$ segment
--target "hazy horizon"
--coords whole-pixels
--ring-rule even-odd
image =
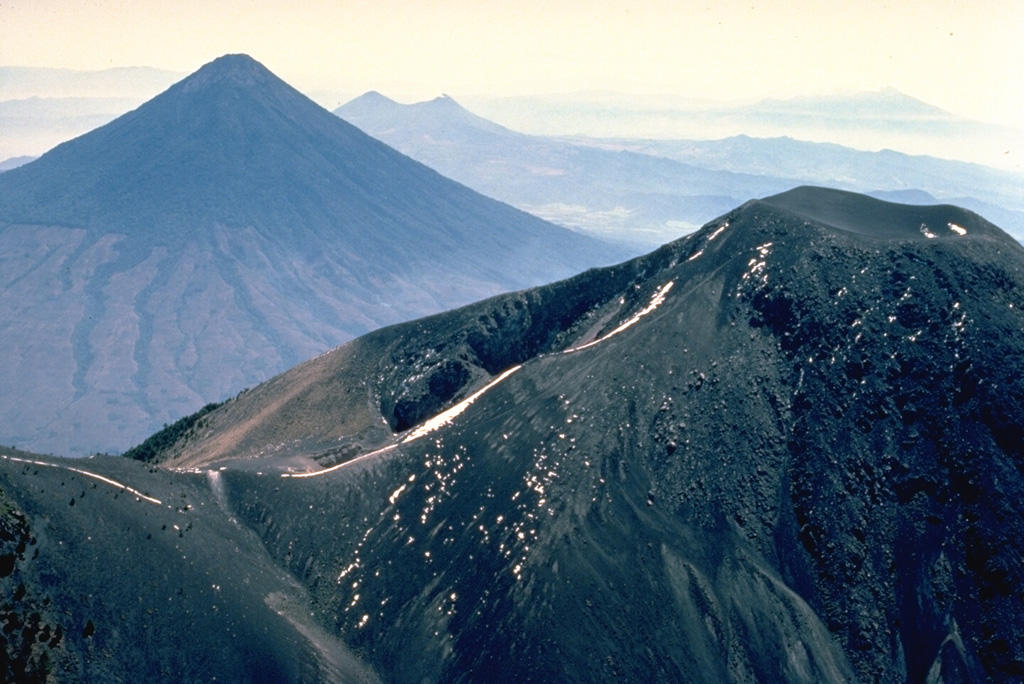
[[[508,97],[587,97],[594,93],[617,93],[624,100],[669,103],[709,102],[729,105],[763,100],[894,89],[959,117],[1001,127],[983,163],[1020,171],[1024,149],[1024,19],[1024,2],[985,0],[965,6],[952,0],[842,3],[784,0],[768,3],[726,1],[710,7],[696,2],[601,0],[582,6],[564,0],[469,3],[464,0],[435,0],[425,3],[304,0],[287,6],[262,0],[219,0],[169,3],[158,0],[102,0],[85,4],[59,0],[9,0],[0,5],[0,65],[92,70],[126,67],[164,69],[183,77],[223,54],[245,52],[330,110],[371,89],[402,103],[424,101],[446,92],[478,113],[525,132],[653,137],[723,137],[740,133],[762,136],[785,134],[821,143],[827,136],[808,133],[721,127],[657,129],[652,121],[637,118],[614,129],[580,119],[574,131],[559,123],[534,121],[506,101],[504,110],[496,103]],[[934,156],[978,161],[977,141],[938,136]],[[827,140],[863,149],[899,148],[891,139],[860,136]],[[929,139],[902,148],[913,154],[930,153]]]
[[[0,64],[93,70],[121,66],[149,66],[188,74],[223,53],[246,52],[304,91],[331,90],[358,94],[375,88],[401,99],[425,99],[446,91],[466,96],[528,95],[606,90],[636,94],[670,94],[702,99],[729,100],[852,91],[890,86],[963,117],[1010,126],[1022,125],[1024,66],[1024,4],[1010,0],[983,0],[966,6],[954,1],[908,0],[844,3],[799,1],[699,3],[695,2],[600,0],[583,6],[563,0],[470,3],[463,0],[435,0],[425,3],[304,0],[286,6],[266,0],[216,0],[167,3],[156,0],[101,0],[84,4],[62,0],[8,0],[0,6]]]

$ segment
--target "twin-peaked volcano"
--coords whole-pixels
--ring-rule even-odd
[[[246,55],[230,55],[214,61],[134,111],[0,177],[0,320],[5,394],[0,401],[0,435],[20,445],[46,451],[122,450],[163,422],[266,378],[305,358],[376,327],[450,308],[491,294],[550,281],[614,259],[610,248],[484,197],[416,163],[320,108]]]
[[[405,106],[378,93],[369,92],[334,110],[336,114],[373,136],[446,175],[483,193],[560,224],[633,246],[637,252],[647,251],[696,228],[709,216],[726,211],[747,198],[777,192],[797,185],[797,181],[769,173],[755,175],[704,168],[698,163],[683,163],[660,156],[635,153],[611,140],[605,150],[600,143],[587,144],[516,132],[469,112],[448,95]]]

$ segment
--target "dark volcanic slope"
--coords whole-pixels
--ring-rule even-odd
[[[0,494],[0,617],[6,625],[0,636],[0,677],[9,682],[296,682],[375,682],[380,680],[335,636],[329,634],[309,618],[309,596],[304,588],[267,555],[258,538],[223,509],[223,494],[216,475],[171,478],[116,457],[54,461],[0,447],[3,490]]]
[[[440,311],[500,292],[543,283],[616,259],[607,247],[472,192],[378,142],[314,104],[247,56],[233,55],[216,60],[136,110],[0,177],[0,357],[6,359],[0,403],[0,437],[37,450],[122,450],[167,421],[261,381],[317,353],[380,326]]]
[[[1024,383],[1019,360],[1024,358],[1024,249],[980,217],[954,207],[908,208],[845,193],[805,188],[747,204],[646,257],[534,290],[498,297],[446,314],[376,331],[254,389],[200,419],[157,472],[120,464],[115,479],[172,492],[190,482],[198,501],[217,500],[307,592],[309,621],[340,640],[384,681],[694,682],[1007,682],[1024,676],[1024,571],[1022,556]],[[3,487],[39,522],[50,508],[31,469],[0,460]],[[191,533],[213,534],[215,521],[197,517]],[[50,545],[39,559],[77,558]],[[85,609],[68,598],[74,619]]]

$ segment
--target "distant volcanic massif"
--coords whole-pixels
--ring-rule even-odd
[[[371,333],[262,384],[208,413],[145,464],[114,458],[66,461],[9,453],[0,462],[1,487],[22,510],[39,555],[13,553],[11,578],[27,585],[25,599],[67,636],[50,651],[82,679],[261,681],[238,663],[262,661],[279,681],[494,682],[1009,682],[1024,675],[1024,568],[1022,564],[1024,379],[1024,251],[1015,240],[971,212],[948,206],[914,207],[818,188],[800,188],[738,207],[688,236],[639,259]],[[143,565],[124,563],[116,587],[81,569],[114,566],[125,552],[145,559]],[[169,675],[180,661],[189,665],[185,677]],[[195,619],[210,639],[193,640]]]
[[[572,141],[517,133],[471,113],[448,96],[405,106],[372,91],[336,109],[334,113],[375,137],[444,174],[483,193],[553,221],[608,240],[630,245],[640,254],[694,230],[710,217],[728,210],[749,197],[773,194],[800,184],[797,180],[777,174],[750,174],[707,168],[698,163],[684,163],[661,156],[638,154],[621,142],[607,141],[608,149],[599,149],[600,142]]]
[[[21,167],[0,174],[0,378],[0,436],[22,447],[65,454],[124,450],[164,423],[269,377],[313,355],[377,327],[448,309],[489,295],[543,283],[619,259],[620,252],[479,195],[392,150],[314,104],[247,56],[233,55],[216,60],[136,110]]]
[[[709,141],[717,114],[729,120],[730,112],[703,113],[708,119],[701,140],[669,139],[618,139],[529,135],[507,129],[472,113],[447,96],[413,104],[400,104],[372,91],[336,109],[335,113],[364,131],[442,173],[485,194],[552,221],[612,240],[644,247],[636,252],[643,253],[696,229],[710,217],[722,214],[752,197],[772,195],[800,185],[829,186],[892,201],[919,204],[949,203],[976,211],[1020,240],[1024,235],[1024,176],[983,166],[885,150],[874,152],[790,138],[754,138],[744,135]],[[796,117],[819,127],[839,110],[863,125],[866,111],[887,111],[868,125],[896,129],[930,111],[924,104],[890,92],[876,97],[818,101]],[[633,109],[627,116],[637,121],[659,121],[666,111]],[[574,103],[573,110],[578,122],[587,117],[588,104]],[[610,119],[616,116],[614,104],[596,109]],[[766,111],[779,108],[777,103],[764,103]]]

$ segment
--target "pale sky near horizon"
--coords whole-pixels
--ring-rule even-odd
[[[557,93],[599,90],[730,100],[859,90],[889,86],[965,117],[1024,128],[1024,0],[861,0],[793,0],[726,2],[591,0],[294,0],[0,0],[0,65],[99,69],[117,66],[149,66],[189,72],[225,53],[245,51],[296,87],[361,93],[372,88],[408,102],[447,92],[457,97]]]

